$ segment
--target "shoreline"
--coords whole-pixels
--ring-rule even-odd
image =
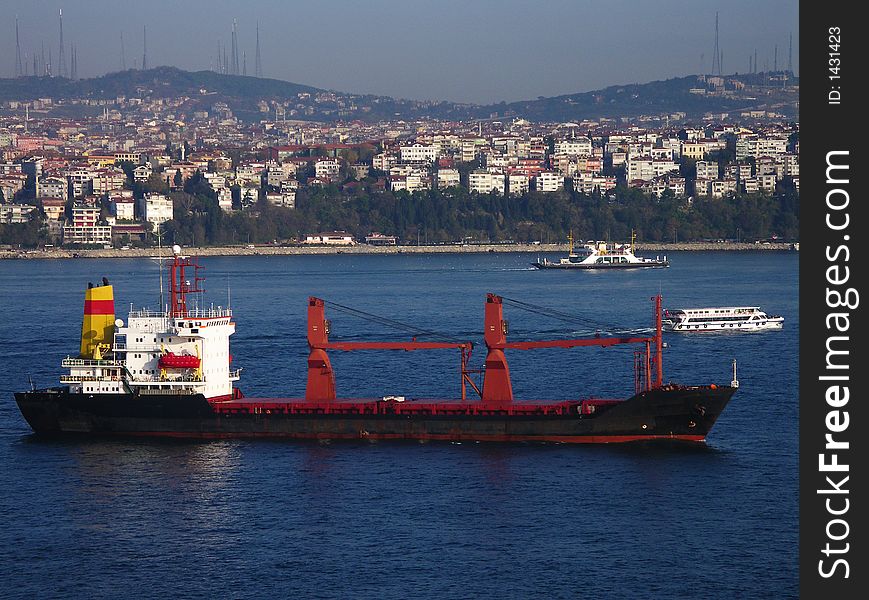
[[[273,246],[264,245],[251,248],[246,246],[183,248],[184,252],[194,256],[283,256],[306,255],[361,254],[447,254],[508,253],[568,253],[568,244],[508,244],[392,246],[371,246],[361,245],[336,247],[316,246],[305,247]],[[158,248],[103,249],[71,249],[53,248],[37,250],[12,250],[0,251],[0,259],[63,259],[86,258],[146,258],[159,255]],[[795,251],[793,244],[782,242],[761,243],[709,242],[688,242],[684,243],[639,243],[635,245],[636,252],[725,251]],[[171,248],[165,247],[161,249],[164,256],[171,256]]]

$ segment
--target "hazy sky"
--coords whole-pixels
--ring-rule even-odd
[[[435,99],[483,103],[518,100],[592,90],[611,85],[642,82],[712,70],[715,14],[719,12],[719,41],[725,73],[749,71],[749,58],[757,50],[758,70],[772,69],[777,44],[779,69],[788,68],[789,35],[793,35],[792,67],[799,74],[798,0],[545,0],[537,2],[513,0],[340,0],[299,2],[275,0],[0,0],[0,76],[9,77],[15,73],[15,14],[18,18],[22,52],[32,64],[32,53],[51,50],[56,64],[59,47],[58,10],[62,8],[66,60],[70,58],[69,43],[77,45],[78,76],[89,77],[120,69],[122,33],[127,67],[142,66],[143,26],[147,25],[148,65],[174,65],[191,71],[215,67],[218,41],[230,48],[232,21],[238,19],[239,61],[246,50],[248,75],[254,73],[255,29],[259,21],[263,75],[327,89],[417,99]]]

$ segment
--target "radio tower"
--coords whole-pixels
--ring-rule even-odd
[[[125,49],[123,35],[123,31],[120,34],[120,66],[122,71],[126,71]]]
[[[792,58],[792,34],[793,33],[789,34],[789,42],[788,65],[788,71],[791,75],[793,73]]]
[[[231,75],[238,75],[240,71],[239,67],[238,52],[237,29],[237,23],[236,19],[233,19],[232,33],[231,38]]]
[[[15,22],[16,50],[16,77],[20,77],[24,74],[24,70],[22,64],[22,59],[19,38],[18,18],[16,15]],[[259,56],[259,51],[257,45],[257,59]]]
[[[148,70],[147,53],[147,44],[146,27],[147,26],[143,25],[143,53],[142,66],[142,70]]]
[[[258,22],[257,21],[256,30],[256,41],[255,64],[255,76],[259,78],[263,77],[262,69],[260,49],[259,32]]]
[[[721,76],[721,59],[719,47],[719,13],[716,11],[715,24],[715,28],[714,45],[713,56],[712,75],[716,75],[716,69],[718,75]]]
[[[64,49],[62,15],[62,8],[59,12],[59,66],[57,74],[62,77],[67,77],[68,75],[65,58]]]
[[[774,61],[773,72],[777,72],[777,43],[774,47]]]

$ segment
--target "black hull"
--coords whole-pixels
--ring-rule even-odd
[[[295,414],[276,411],[267,414],[261,411],[218,413],[202,395],[151,396],[71,394],[66,387],[16,393],[15,398],[23,415],[36,434],[78,434],[156,436],[186,438],[253,438],[262,437],[304,439],[391,439],[469,441],[533,441],[579,443],[622,442],[661,439],[703,441],[735,391],[732,387],[702,386],[698,387],[667,386],[637,395],[589,414],[536,415],[504,414],[475,415],[387,414]],[[257,400],[244,399],[254,407]]]

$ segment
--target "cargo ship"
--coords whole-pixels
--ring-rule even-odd
[[[198,306],[191,295],[203,292],[199,264],[175,246],[168,268],[170,301],[160,311],[130,309],[126,322],[115,318],[113,287],[107,280],[86,289],[79,354],[61,360],[68,372],[60,377],[60,386],[16,392],[19,410],[37,435],[71,434],[195,438],[278,438],[332,440],[416,440],[589,443],[665,440],[703,441],[738,387],[735,375],[729,384],[683,385],[663,382],[661,296],[655,296],[655,336],[631,335],[534,341],[507,341],[508,327],[503,315],[504,297],[489,293],[485,298],[484,323],[485,360],[481,369],[469,368],[474,343],[467,341],[438,341],[352,342],[330,340],[331,323],[326,317],[326,301],[311,296],[307,304],[307,355],[305,396],[301,398],[247,398],[237,386],[242,370],[234,367],[229,343],[236,326],[231,308]],[[515,400],[507,360],[508,351],[547,348],[607,347],[634,343],[634,394],[626,399],[587,397],[583,398]],[[411,398],[389,395],[373,398],[338,398],[329,352],[448,350],[458,351],[460,397],[452,400]]]

